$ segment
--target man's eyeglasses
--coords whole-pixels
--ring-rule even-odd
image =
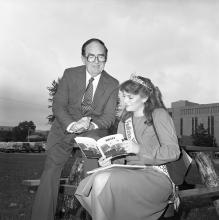
[[[106,62],[106,56],[102,54],[100,54],[96,56],[92,54],[90,54],[86,57],[88,62],[95,62],[96,58],[98,62]]]

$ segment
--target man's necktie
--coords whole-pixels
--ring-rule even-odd
[[[92,76],[89,81],[88,85],[84,94],[84,95],[81,105],[82,114],[84,115],[90,111],[91,109],[92,111],[92,104],[93,88],[93,82],[94,78]]]

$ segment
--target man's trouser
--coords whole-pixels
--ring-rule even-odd
[[[31,220],[54,220],[56,209],[58,194],[60,179],[61,173],[64,166],[71,154],[74,145],[64,144],[57,144],[47,150],[47,157],[45,162],[45,166],[40,181],[40,185],[38,188],[32,210]],[[86,159],[84,163],[84,170],[85,172],[92,169],[98,167],[97,159]],[[83,136],[96,136],[102,137],[107,135],[107,131],[98,129],[96,132],[92,131],[90,135],[90,132],[83,133]]]

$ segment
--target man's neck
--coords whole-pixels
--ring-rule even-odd
[[[101,73],[94,75],[90,73],[86,70],[86,75],[90,77],[89,78],[91,77],[95,78],[96,77],[100,77]]]
[[[87,76],[88,74],[89,76],[94,78],[101,75],[103,71],[97,74],[93,74],[91,73],[86,69]]]

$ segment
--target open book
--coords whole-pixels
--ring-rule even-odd
[[[88,158],[98,158],[102,157],[102,156],[107,158],[110,157],[116,157],[120,156],[127,155],[127,153],[123,147],[122,148],[122,143],[124,139],[124,138],[122,134],[114,134],[116,135],[112,135],[106,136],[101,138],[96,141],[95,139],[88,137],[76,137],[75,140],[84,155]]]
[[[111,165],[103,167],[101,167],[88,171],[87,174],[90,174],[95,173],[95,172],[104,170],[112,168],[119,168],[134,169],[143,169],[147,167],[144,165],[133,165],[117,164],[111,164]]]

